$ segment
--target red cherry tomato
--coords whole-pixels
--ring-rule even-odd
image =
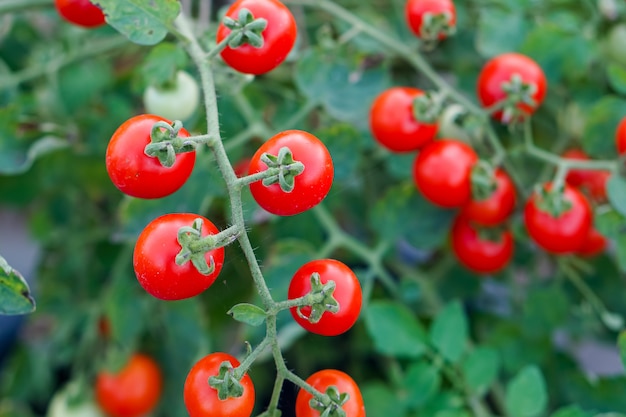
[[[220,365],[224,362],[230,362],[234,369],[240,365],[237,359],[226,353],[217,352],[209,354],[198,361],[191,369],[187,376],[184,386],[184,401],[190,417],[249,417],[253,411],[255,399],[255,389],[250,377],[246,372],[240,381],[243,386],[243,395],[239,397],[231,397],[225,400],[220,400],[216,389],[210,386],[208,381],[210,377],[219,375]]]
[[[467,218],[461,215],[456,219],[451,232],[451,241],[453,251],[460,263],[472,271],[483,274],[493,274],[503,269],[510,261],[513,254],[514,244],[512,233],[508,230],[503,231],[497,240],[492,240],[481,237],[476,229]]]
[[[261,34],[264,41],[263,46],[259,48],[246,44],[234,49],[228,46],[221,52],[221,56],[228,65],[239,72],[258,75],[271,71],[284,61],[294,45],[297,34],[296,22],[291,12],[284,4],[277,0],[237,0],[227,11],[225,15],[236,20],[240,10],[244,8],[249,10],[255,18],[263,18],[267,20],[267,26]],[[232,32],[221,22],[217,30],[216,40],[218,44]]]
[[[211,221],[199,215],[190,213],[176,213],[164,215],[155,219],[144,228],[137,240],[134,251],[133,264],[136,276],[141,286],[154,297],[164,300],[180,300],[196,296],[211,286],[221,271],[224,260],[224,248],[220,247],[209,251],[205,255],[208,264],[211,265],[210,258],[214,260],[214,271],[208,275],[201,274],[190,261],[180,266],[175,263],[175,259],[181,248],[177,240],[178,230],[184,226],[191,226],[194,220],[200,217],[203,221],[202,237],[220,232]]]
[[[423,25],[425,16],[429,13],[434,17],[439,15],[448,14],[447,26],[454,28],[456,24],[456,10],[452,0],[407,0],[405,7],[405,16],[408,26],[414,34],[420,38],[426,38]],[[440,40],[444,39],[448,36],[445,31],[440,31],[436,37]]]
[[[392,152],[405,152],[414,151],[433,140],[437,132],[437,124],[424,123],[416,120],[413,114],[413,102],[416,97],[424,94],[423,90],[407,87],[394,87],[384,91],[374,100],[370,112],[370,129],[375,139],[383,146]]]
[[[251,158],[246,158],[242,159],[233,166],[233,169],[237,177],[242,177],[248,175]]]
[[[462,209],[462,213],[467,219],[484,226],[495,226],[505,221],[514,210],[516,201],[515,187],[512,181],[506,172],[501,169],[496,169],[495,174],[496,188],[490,196],[482,200],[477,200],[471,199]]]
[[[354,325],[360,313],[362,302],[361,286],[356,276],[350,268],[341,262],[331,259],[323,259],[309,262],[299,268],[292,278],[288,291],[288,298],[293,299],[304,296],[311,291],[311,275],[315,273],[320,274],[320,283],[325,284],[329,281],[334,281],[336,286],[333,295],[339,306],[339,311],[335,313],[326,311],[317,323],[313,323],[297,314],[297,308],[291,308],[291,313],[296,322],[310,332],[326,336],[334,336],[344,333]],[[311,306],[300,307],[300,312],[308,318],[311,313]]]
[[[566,184],[564,191],[563,198],[572,205],[568,210],[556,217],[540,209],[541,197],[535,192],[527,202],[524,209],[524,221],[530,237],[542,248],[548,252],[555,254],[564,254],[576,252],[582,248],[588,236],[592,223],[592,213],[588,201],[581,192]],[[545,188],[550,189],[549,183]]]
[[[598,230],[593,227],[591,227],[585,242],[581,248],[577,252],[578,255],[585,257],[593,257],[598,255],[603,252],[606,248],[607,244],[607,238],[598,232]]]
[[[294,160],[302,163],[305,168],[303,172],[295,177],[294,189],[289,193],[284,192],[278,183],[265,187],[260,180],[249,185],[253,197],[258,204],[268,212],[282,216],[295,215],[310,209],[322,201],[328,193],[332,185],[334,174],[332,159],[325,145],[316,137],[306,132],[297,130],[288,130],[277,134],[264,143],[252,157],[249,167],[249,174],[254,174],[265,170],[268,166],[260,160],[263,153],[278,155],[279,150],[283,147],[287,147],[291,150]]]
[[[87,28],[92,28],[100,26],[105,23],[105,16],[100,8],[94,4],[89,0],[55,0],[55,6],[60,16],[67,21],[73,24]]]
[[[107,414],[112,417],[137,417],[145,415],[155,407],[161,395],[162,385],[162,376],[158,364],[148,356],[141,354],[134,354],[130,358],[128,363],[117,373],[101,372],[97,375],[95,387],[96,401]]]
[[[603,202],[607,200],[606,189],[606,183],[611,175],[610,171],[573,169],[569,171],[566,177],[566,182],[573,187],[579,188],[587,192],[592,199],[598,202]],[[584,151],[577,149],[572,149],[565,152],[562,156],[565,158],[579,160],[588,160],[590,159]]]
[[[497,56],[488,61],[482,69],[479,75],[477,83],[477,89],[478,97],[483,106],[488,107],[506,98],[506,94],[503,88],[503,83],[510,81],[514,74],[519,75],[524,83],[535,85],[536,89],[531,96],[535,102],[534,106],[523,103],[519,103],[517,107],[528,115],[532,114],[543,101],[545,97],[547,88],[547,81],[544,72],[535,61],[524,55],[516,53],[506,53]],[[498,120],[502,120],[502,111],[492,114]]]
[[[478,161],[478,157],[472,148],[464,142],[452,139],[440,139],[429,144],[420,151],[413,165],[413,176],[415,184],[424,197],[436,205],[446,208],[458,207],[468,202],[471,197],[471,171],[474,164]]]
[[[365,417],[366,413],[362,396],[357,384],[350,376],[345,373],[338,370],[330,369],[324,369],[313,374],[305,380],[314,388],[323,393],[325,393],[328,387],[335,386],[340,393],[346,393],[350,396],[348,400],[342,407],[346,416],[353,417]],[[308,391],[301,389],[298,393],[296,400],[296,417],[319,417],[321,412],[310,407],[310,402],[313,397]]]
[[[616,130],[615,140],[618,153],[621,155],[626,152],[626,116],[620,122]]]
[[[157,122],[162,121],[172,123],[166,119],[155,115],[143,114],[132,118],[123,123],[114,133],[108,145],[106,153],[106,165],[107,171],[114,185],[125,194],[135,197],[147,199],[160,198],[171,194],[178,190],[188,179],[193,169],[195,162],[195,152],[189,152],[178,154],[172,167],[164,167],[157,158],[148,156],[144,152],[146,145],[150,143],[150,135],[153,125]],[[185,138],[190,136],[188,131],[183,128],[179,132],[179,137]]]

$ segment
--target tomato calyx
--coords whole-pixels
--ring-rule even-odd
[[[501,86],[502,90],[506,95],[504,99],[487,110],[492,113],[502,110],[502,123],[509,123],[520,118],[520,117],[528,114],[518,107],[519,104],[524,104],[533,108],[537,107],[537,103],[533,97],[537,92],[537,86],[533,83],[528,83],[524,81],[521,75],[517,73],[513,73],[508,81],[504,81]]]
[[[329,386],[326,390],[325,394],[320,398],[312,398],[309,403],[310,407],[320,412],[320,416],[327,417],[346,417],[346,413],[342,406],[347,403],[350,398],[349,394],[339,392],[338,388],[334,386]]]
[[[497,182],[493,166],[486,161],[480,160],[473,165],[471,173],[472,193],[473,200],[480,201],[488,199],[496,190],[497,186]]]
[[[443,110],[443,103],[446,95],[429,92],[424,92],[426,93],[417,95],[413,101],[412,109],[413,115],[417,121],[429,124],[433,124],[437,122]]]
[[[150,133],[151,141],[144,149],[144,153],[151,157],[156,157],[163,166],[169,168],[173,166],[176,160],[176,154],[195,151],[198,142],[189,137],[181,138],[178,134],[183,126],[181,122],[177,120],[170,124],[164,121],[160,121],[154,124]]]
[[[287,147],[281,147],[277,155],[273,155],[265,152],[261,155],[260,159],[268,168],[256,174],[241,178],[246,183],[251,183],[261,180],[264,187],[268,187],[274,184],[278,184],[283,192],[288,193],[293,191],[295,184],[295,177],[301,174],[305,168],[303,163],[294,160],[291,150]]]
[[[444,11],[439,13],[426,12],[423,17],[423,22],[420,29],[421,37],[424,41],[431,42],[437,41],[444,37],[448,37],[456,33],[455,17],[448,11]]]
[[[555,186],[538,186],[536,190],[536,206],[542,211],[549,214],[554,218],[558,218],[572,208],[572,203],[564,197],[565,188],[565,184],[558,184]]]
[[[237,379],[236,370],[229,361],[225,361],[220,364],[218,375],[212,376],[208,379],[208,383],[212,388],[216,390],[219,400],[225,401],[230,398],[236,398],[241,397],[244,393],[244,388],[240,381],[241,378]]]
[[[213,235],[202,236],[203,219],[197,217],[191,226],[183,226],[178,231],[177,240],[181,247],[180,251],[176,256],[175,261],[178,266],[183,265],[190,260],[194,266],[202,275],[211,275],[215,270],[215,261],[211,255],[208,264],[205,255],[206,253],[217,248],[225,246],[237,239],[240,233],[240,229],[234,226],[230,227],[217,234]]]
[[[334,298],[333,294],[337,284],[331,280],[324,284],[321,283],[321,278],[319,273],[316,272],[311,275],[311,290],[303,299],[307,304],[296,308],[297,315],[313,324],[319,322],[326,311],[334,314],[338,312],[340,307],[338,301]],[[304,307],[308,311],[308,316],[303,310]]]
[[[266,19],[262,18],[255,19],[251,12],[247,8],[242,8],[238,14],[238,19],[236,20],[228,16],[224,16],[223,23],[227,28],[231,29],[231,32],[227,38],[228,46],[231,48],[236,48],[245,44],[249,44],[256,48],[262,48],[264,44],[262,33],[266,28],[268,23]]]

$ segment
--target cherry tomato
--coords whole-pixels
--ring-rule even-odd
[[[54,394],[47,410],[46,417],[105,417],[100,409],[91,398],[82,398],[76,403],[81,387],[79,381],[72,381]]]
[[[615,141],[617,150],[620,155],[624,154],[626,151],[626,116],[620,122],[616,130]]]
[[[190,417],[249,417],[253,411],[255,399],[255,389],[250,377],[246,372],[240,381],[243,386],[243,395],[239,397],[231,397],[225,400],[220,400],[216,389],[210,386],[208,381],[211,376],[218,376],[221,363],[228,361],[235,368],[240,365],[237,359],[226,353],[217,352],[208,355],[201,359],[191,368],[184,385],[184,401]]]
[[[424,123],[416,120],[413,114],[413,102],[416,97],[424,94],[423,90],[407,87],[395,87],[383,91],[374,101],[370,110],[370,128],[373,136],[381,145],[393,152],[405,152],[414,151],[433,140],[437,132],[437,124]]]
[[[536,89],[531,96],[535,102],[534,106],[520,102],[516,107],[528,115],[532,114],[543,101],[545,97],[547,88],[547,81],[544,72],[535,61],[524,55],[517,53],[506,53],[497,56],[488,61],[480,72],[477,83],[478,98],[484,107],[489,107],[506,98],[506,94],[503,88],[503,83],[510,81],[513,75],[518,74],[524,83],[534,85]],[[493,114],[494,119],[502,120],[503,113],[500,111]]]
[[[265,42],[259,49],[247,43],[234,49],[228,46],[221,52],[221,56],[228,65],[239,72],[258,75],[271,71],[284,61],[294,45],[297,34],[296,22],[291,12],[284,4],[277,0],[238,0],[230,6],[225,15],[234,19],[238,18],[239,11],[244,8],[249,10],[255,18],[263,18],[267,20],[267,26],[261,34]],[[232,32],[221,22],[217,30],[216,40],[218,44]]]
[[[258,204],[268,212],[282,216],[287,216],[301,213],[313,207],[322,201],[328,193],[332,185],[334,174],[332,159],[325,145],[316,137],[306,132],[297,130],[288,130],[277,134],[264,143],[252,157],[249,167],[249,174],[254,174],[265,170],[268,166],[260,160],[263,153],[278,155],[279,150],[283,147],[287,147],[291,150],[294,160],[302,163],[305,168],[303,172],[295,177],[294,189],[289,193],[284,192],[278,183],[265,187],[260,180],[249,185],[253,197]]]
[[[162,376],[159,366],[153,359],[146,355],[137,353],[131,356],[127,364],[117,373],[102,371],[97,375],[95,388],[96,400],[102,409],[111,417],[137,417],[142,416],[154,409],[160,399],[162,388]]]
[[[89,0],[55,0],[55,6],[60,16],[67,21],[73,24],[87,28],[93,28],[105,24],[105,16],[100,8],[94,4]]]
[[[433,17],[446,14],[448,15],[447,26],[453,29],[456,25],[456,10],[452,0],[407,0],[405,7],[405,16],[408,26],[415,35],[421,38],[427,38],[424,28],[424,19],[427,14],[431,14]],[[439,40],[445,39],[447,35],[446,31],[441,30],[436,36]]]
[[[325,394],[327,388],[333,386],[337,388],[340,393],[347,393],[349,397],[348,401],[342,406],[346,416],[353,417],[365,417],[366,414],[363,399],[361,393],[355,381],[347,374],[338,370],[330,369],[324,369],[313,374],[305,380],[314,388]],[[298,393],[296,400],[296,417],[319,417],[321,412],[310,407],[310,401],[313,397],[308,391],[301,389]]]
[[[611,175],[610,171],[571,169],[566,176],[566,181],[569,185],[587,192],[592,199],[598,202],[603,202],[607,200],[606,187],[606,183]],[[588,160],[590,159],[584,151],[577,149],[572,149],[565,152],[562,157],[570,159],[581,160]]]
[[[472,148],[466,143],[452,139],[441,139],[433,142],[421,149],[413,165],[413,175],[415,184],[424,197],[436,205],[446,208],[459,207],[468,202],[471,197],[471,171],[474,164],[478,161],[478,157]]]
[[[566,184],[564,191],[563,198],[572,205],[569,209],[557,217],[553,217],[550,213],[542,210],[539,206],[542,201],[539,194],[534,193],[527,202],[524,209],[524,221],[530,237],[542,248],[548,252],[555,254],[564,254],[576,252],[582,248],[588,236],[592,223],[592,213],[588,201],[580,191]],[[544,188],[550,190],[550,184],[546,184]]]
[[[477,230],[466,217],[460,215],[456,219],[451,232],[451,241],[453,251],[459,262],[472,271],[483,274],[493,274],[503,269],[510,261],[513,254],[514,244],[512,233],[508,230],[501,232],[499,236],[493,240],[482,237]]]
[[[196,296],[211,286],[221,271],[224,260],[224,247],[209,250],[204,256],[210,266],[212,257],[214,264],[214,271],[207,275],[201,274],[190,261],[180,265],[175,264],[175,259],[181,248],[177,238],[179,229],[184,226],[191,226],[194,220],[200,217],[203,221],[202,237],[220,232],[211,221],[199,215],[190,213],[175,213],[164,215],[155,219],[145,227],[139,236],[134,249],[133,264],[137,278],[141,286],[154,297],[164,300],[180,300]]]
[[[242,177],[248,175],[251,158],[244,158],[239,161],[233,166],[233,169],[237,177]]]
[[[513,211],[515,207],[516,200],[515,187],[512,181],[503,169],[496,169],[495,174],[496,188],[490,196],[482,200],[477,200],[471,199],[462,209],[462,214],[471,221],[484,226],[494,226],[499,224],[506,220]]]
[[[607,238],[598,232],[597,228],[591,227],[589,231],[588,235],[583,245],[577,252],[578,255],[585,257],[593,257],[598,255],[603,252],[606,248],[607,244]]]
[[[157,158],[148,156],[144,152],[146,145],[150,143],[150,135],[153,125],[157,122],[162,121],[170,123],[167,119],[154,115],[144,114],[132,118],[123,123],[114,133],[108,145],[106,153],[106,167],[110,178],[115,186],[125,194],[135,197],[147,199],[160,198],[171,194],[178,190],[188,179],[193,169],[195,162],[195,152],[189,152],[178,154],[172,167],[164,167]],[[179,132],[179,137],[190,137],[189,132],[183,128]]]
[[[362,302],[362,295],[360,283],[352,270],[341,262],[331,259],[323,259],[309,262],[299,268],[292,278],[288,291],[288,298],[293,299],[304,296],[311,291],[311,275],[315,273],[320,274],[320,283],[325,284],[329,281],[334,281],[336,286],[333,295],[339,306],[339,311],[335,313],[325,311],[318,323],[313,323],[297,314],[297,308],[291,308],[291,313],[296,322],[310,332],[326,336],[334,336],[344,333],[354,325],[360,313]],[[300,307],[300,312],[308,318],[311,313],[311,306]]]
[[[198,83],[191,75],[184,71],[178,71],[176,74],[176,79],[172,86],[168,88],[161,88],[154,86],[150,86],[144,91],[143,100],[145,108],[148,113],[156,114],[171,120],[186,120],[193,115],[199,104],[200,96]]]

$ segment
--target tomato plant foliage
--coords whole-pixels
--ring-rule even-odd
[[[311,0],[241,0],[234,2],[154,0],[25,0],[0,2],[0,223],[12,226],[0,231],[0,314],[29,314],[0,320],[0,415],[219,416],[282,416],[461,417],[621,417],[626,407],[623,365],[607,358],[626,358],[624,283],[626,264],[626,70],[623,45],[626,23],[626,3],[610,0],[491,1],[409,0],[386,2]]]

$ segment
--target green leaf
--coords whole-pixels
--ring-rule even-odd
[[[615,241],[616,245],[615,250],[616,248],[615,258],[618,266],[622,272],[626,272],[626,218],[615,210],[609,210],[596,215],[595,220],[595,225],[601,233]]]
[[[606,187],[607,194],[609,201],[615,210],[622,215],[626,217],[626,180],[622,177],[618,175],[614,174],[609,179],[607,182]]]
[[[102,8],[106,16],[107,23],[125,36],[133,42],[142,45],[155,45],[164,39],[168,33],[168,28],[173,26],[173,22],[180,12],[180,2],[176,0],[127,0],[123,1],[113,0],[95,0],[94,3]]]
[[[434,346],[444,358],[454,363],[458,361],[462,356],[467,346],[468,334],[468,325],[465,313],[460,302],[455,301],[446,305],[437,315],[430,329],[430,340]]]
[[[414,408],[421,407],[438,392],[441,384],[441,376],[437,367],[429,363],[421,362],[411,364],[406,372],[404,380],[404,387],[408,395],[407,403],[409,407]]]
[[[16,315],[29,313],[35,311],[35,302],[31,295],[30,290],[27,283],[18,271],[9,266],[5,259],[0,256],[0,314],[5,315]]]
[[[547,392],[544,378],[539,368],[533,365],[522,369],[508,385],[506,388],[505,401],[506,407],[508,412],[511,417],[537,417],[545,411],[547,404]]]
[[[528,31],[529,24],[522,13],[514,13],[489,7],[481,11],[478,23],[478,32],[476,38],[476,48],[483,56],[490,57],[503,53],[518,50]]]
[[[227,314],[231,315],[235,320],[248,324],[252,326],[257,326],[261,325],[265,321],[266,315],[265,311],[261,308],[255,305],[246,303],[242,303],[234,306],[229,310]]]
[[[167,42],[163,42],[151,49],[141,67],[141,74],[144,80],[145,84],[149,86],[166,87],[176,81],[176,74],[179,69],[184,69],[188,62],[188,59],[183,48],[175,44]]]
[[[587,118],[584,131],[581,137],[583,148],[592,158],[615,158],[616,153],[614,140],[606,138],[613,138],[615,134],[615,130],[617,126],[626,113],[626,100],[613,96],[607,95],[602,98],[587,111]]]
[[[613,64],[609,64],[607,67],[607,76],[610,84],[612,88],[621,94],[626,94],[626,68],[619,65]]]
[[[455,211],[438,208],[426,201],[418,192],[413,184],[408,182],[392,188],[380,199],[376,203],[371,212],[370,224],[380,231],[381,237],[395,241],[399,238],[404,238],[414,246],[423,249],[433,249],[442,245],[448,237],[450,227]],[[412,219],[408,223],[406,219]]]
[[[426,337],[425,332],[421,325],[412,312],[402,304],[386,301],[375,301],[370,304],[365,313],[365,322],[368,332],[374,343],[376,351],[384,355],[400,357],[416,358],[422,355],[426,349],[425,341]]]
[[[367,415],[374,417],[378,416],[385,417],[405,417],[405,408],[403,403],[399,401],[394,391],[391,390],[388,385],[380,383],[369,383],[362,388],[362,395],[365,407],[367,411]]]
[[[578,405],[573,405],[561,408],[549,416],[551,417],[591,417],[593,414],[583,411]]]
[[[462,369],[465,380],[466,386],[479,395],[483,395],[490,387],[492,383],[496,380],[500,366],[500,358],[496,350],[485,347],[478,347],[467,356],[462,363]]]
[[[619,334],[617,344],[619,349],[620,357],[622,361],[622,365],[626,368],[626,330],[622,330]]]

